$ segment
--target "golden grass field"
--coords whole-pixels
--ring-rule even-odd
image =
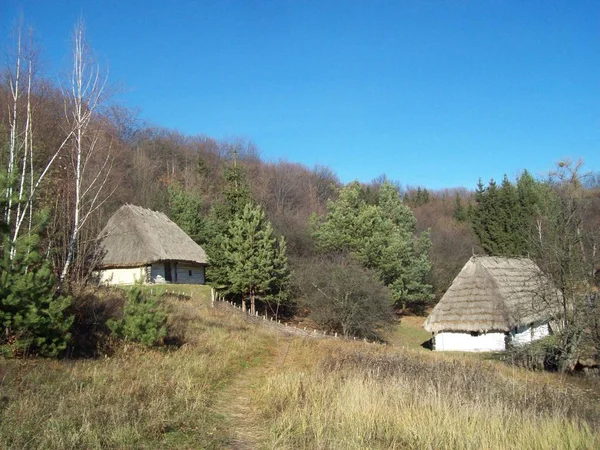
[[[600,449],[600,406],[594,391],[598,384],[575,384],[560,375],[528,372],[480,356],[432,353],[419,347],[426,335],[418,326],[420,319],[408,319],[389,335],[392,346],[285,336],[244,321],[235,312],[209,307],[207,288],[184,286],[182,291],[194,293],[192,300],[168,300],[169,324],[183,346],[148,350],[132,345],[120,345],[110,357],[85,360],[1,360],[0,449],[165,449],[250,449],[374,449],[403,448],[510,449]]]

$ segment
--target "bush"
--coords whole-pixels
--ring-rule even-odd
[[[127,298],[124,306],[122,319],[118,320],[109,319],[107,324],[110,329],[117,337],[149,346],[159,343],[166,335],[166,320],[167,316],[165,312],[157,303],[156,298],[143,292],[142,287],[135,285],[127,294]]]
[[[543,370],[554,371],[558,370],[560,355],[559,348],[555,335],[551,335],[544,338],[525,345],[516,345],[509,348],[505,356],[507,362],[531,370]]]
[[[335,258],[313,259],[300,264],[296,270],[296,282],[298,290],[302,293],[311,312],[310,316],[320,325],[332,331],[338,332],[346,336],[356,336],[370,338],[378,338],[378,330],[395,321],[392,306],[393,301],[389,290],[379,279],[378,275],[373,271],[364,268],[348,257],[340,256]]]

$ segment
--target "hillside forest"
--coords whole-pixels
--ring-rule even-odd
[[[381,331],[405,314],[423,314],[445,291],[467,260],[475,254],[532,258],[561,290],[560,325],[549,348],[561,371],[572,367],[584,350],[597,358],[600,351],[600,307],[597,302],[600,207],[600,176],[587,172],[581,161],[564,159],[551,173],[537,177],[524,170],[516,179],[481,180],[473,173],[473,186],[432,191],[422,186],[406,186],[383,175],[367,183],[354,182],[344,185],[329,167],[309,167],[286,160],[264,161],[258,148],[247,138],[216,139],[205,135],[190,136],[140,120],[137,111],[118,105],[106,70],[92,59],[82,23],[75,28],[69,74],[57,81],[41,71],[35,40],[24,30],[17,32],[0,79],[0,178],[1,234],[0,319],[3,329],[0,346],[4,355],[38,354],[58,357],[74,346],[82,320],[78,304],[85,286],[94,284],[94,263],[98,260],[97,239],[108,218],[124,203],[163,212],[205,249],[210,258],[207,281],[229,299],[254,310],[268,310],[278,316],[308,318],[326,329],[347,335],[381,339]]]

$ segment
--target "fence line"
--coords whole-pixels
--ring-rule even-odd
[[[308,330],[306,326],[300,328],[293,324],[283,323],[275,316],[268,316],[267,311],[261,316],[258,311],[253,315],[247,310],[231,301],[227,300],[224,296],[220,294],[213,288],[211,288],[211,306],[214,308],[225,308],[234,311],[240,315],[246,320],[276,329],[278,331],[285,334],[324,339],[338,339],[352,341],[362,341],[366,343],[385,345],[385,343],[374,341],[370,341],[365,338],[361,339],[354,336],[344,336],[337,333],[328,333],[327,331],[314,329]]]

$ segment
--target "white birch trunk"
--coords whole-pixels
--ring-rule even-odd
[[[14,259],[16,249],[15,245],[19,235],[22,222],[20,219],[23,210],[23,216],[27,215],[27,209],[32,209],[32,205],[29,201],[23,204],[24,199],[27,195],[25,192],[26,186],[25,182],[28,172],[28,165],[33,165],[32,156],[32,145],[31,138],[32,122],[31,91],[33,74],[32,67],[33,63],[30,57],[28,63],[26,109],[26,117],[23,142],[23,152],[20,176],[17,209],[15,219],[15,225],[12,238],[12,247],[10,253],[10,261]]]
[[[20,91],[19,83],[20,81],[20,71],[22,54],[21,37],[21,31],[19,28],[17,39],[17,51],[15,69],[15,75],[14,79],[10,80],[10,85],[12,100],[12,116],[10,126],[9,155],[7,166],[7,185],[5,194],[7,202],[5,209],[4,216],[5,223],[10,226],[11,221],[12,199],[12,190],[13,174],[17,149],[18,121],[18,103]]]
[[[101,79],[99,68],[90,61],[87,54],[83,22],[76,25],[74,36],[73,65],[69,95],[70,101],[65,110],[72,124],[73,136],[73,150],[74,190],[75,196],[72,227],[70,233],[65,263],[61,272],[60,281],[61,286],[68,277],[78,252],[80,231],[92,213],[109,198],[100,199],[100,195],[106,183],[112,167],[112,159],[109,153],[103,164],[94,176],[88,178],[86,172],[87,165],[98,150],[99,134],[91,129],[92,118],[100,105],[104,95],[106,78]]]

